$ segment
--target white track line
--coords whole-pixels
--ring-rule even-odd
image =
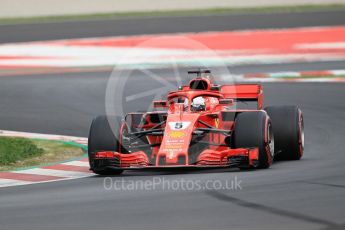
[[[62,164],[75,166],[88,167],[89,169],[89,163],[85,161],[69,161],[71,162],[66,162]]]
[[[345,70],[331,70],[331,72],[332,72],[334,76],[345,76]],[[344,66],[345,68],[345,63]]]
[[[31,184],[31,182],[27,182],[18,180],[8,179],[0,179],[0,188],[2,187],[6,187],[20,185]]]
[[[20,132],[4,130],[0,130],[0,136],[17,137],[31,138],[35,138],[51,140],[70,141],[76,142],[77,143],[86,144],[87,142],[87,138],[81,137],[67,136],[63,135],[45,134],[34,133],[24,132]]]
[[[79,178],[86,177],[94,175],[92,172],[88,173],[72,171],[58,170],[51,169],[33,168],[35,169],[31,169],[16,171],[17,173],[30,174],[40,175],[49,176],[54,176],[66,178]]]

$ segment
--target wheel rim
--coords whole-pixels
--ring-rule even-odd
[[[269,123],[268,126],[268,144],[271,156],[273,157],[274,153],[274,138],[273,131],[271,123]]]
[[[128,129],[126,125],[124,125],[122,129],[120,140],[121,140],[120,143],[120,149],[122,153],[125,153],[129,152],[130,138],[128,135]]]
[[[300,140],[301,150],[304,150],[305,141],[304,136],[304,125],[303,116],[300,116]]]

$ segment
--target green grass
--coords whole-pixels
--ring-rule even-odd
[[[40,17],[18,18],[6,18],[0,19],[0,24],[9,24],[32,23],[36,23],[59,22],[64,21],[87,20],[96,20],[113,19],[134,18],[157,17],[167,16],[171,17],[176,16],[186,16],[209,15],[230,14],[253,13],[261,13],[284,12],[299,12],[333,10],[345,10],[345,4],[332,4],[328,5],[310,5],[288,6],[257,7],[253,8],[216,8],[200,10],[176,10],[162,11],[140,12],[118,13],[90,14],[75,15],[55,16]]]
[[[29,158],[41,156],[44,152],[44,150],[36,145],[32,141],[28,139],[20,138],[0,137],[0,165],[9,165],[14,163],[20,160],[28,159]]]
[[[5,171],[12,170],[40,165],[46,165],[51,163],[64,161],[73,158],[82,156],[85,152],[78,146],[59,141],[52,141],[32,139],[20,138],[4,137],[0,137],[0,171]]]

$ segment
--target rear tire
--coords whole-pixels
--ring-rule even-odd
[[[255,147],[259,149],[259,161],[258,168],[269,168],[272,163],[273,157],[274,142],[272,130],[271,122],[268,116],[265,112],[261,111],[255,112],[245,112],[241,113],[236,117],[234,130],[233,135],[233,142],[234,148],[253,148]]]
[[[113,116],[97,116],[92,122],[90,129],[88,141],[88,153],[90,168],[94,173],[101,175],[116,175],[121,174],[124,170],[117,170],[105,168],[98,168],[100,167],[95,168],[94,159],[96,152],[101,151],[120,151],[120,145],[119,141],[120,132],[122,121],[121,117]]]
[[[272,106],[265,108],[272,122],[275,141],[275,153],[274,160],[298,160],[302,157],[304,149],[304,128],[303,115],[300,109],[296,106]]]

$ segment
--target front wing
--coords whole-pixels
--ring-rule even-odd
[[[154,159],[150,159],[143,151],[139,151],[125,154],[117,152],[107,151],[100,151],[95,154],[94,163],[94,169],[98,170],[107,169],[137,170],[142,169],[191,169],[216,168],[239,167],[257,167],[258,164],[259,152],[258,148],[240,148],[236,149],[229,149],[220,151],[207,149],[200,153],[195,164],[188,164],[188,158],[184,164],[171,164],[160,161],[160,157],[154,157]]]

